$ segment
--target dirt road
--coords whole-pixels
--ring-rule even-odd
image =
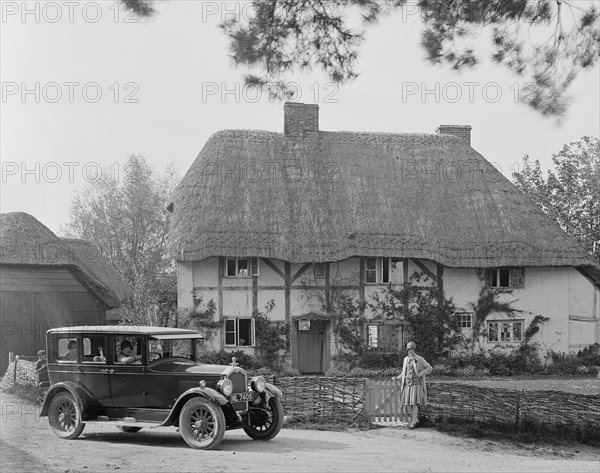
[[[269,442],[252,441],[241,431],[229,431],[217,451],[199,451],[189,448],[174,428],[144,430],[134,434],[123,433],[111,426],[87,426],[80,438],[72,441],[60,440],[52,434],[46,418],[38,418],[39,407],[1,393],[2,417],[0,427],[0,471],[5,472],[89,472],[104,471],[151,472],[322,472],[416,472],[423,471],[550,472],[600,472],[600,452],[589,449],[584,450],[516,447],[494,442],[454,437],[426,428],[410,431],[398,426],[367,431],[336,432],[283,429],[279,436]]]

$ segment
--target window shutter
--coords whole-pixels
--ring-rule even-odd
[[[510,287],[515,288],[524,288],[524,268],[511,268],[510,273]]]
[[[250,258],[251,270],[251,276],[258,276],[259,274],[259,267],[258,258]]]

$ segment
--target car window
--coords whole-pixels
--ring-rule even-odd
[[[143,337],[126,336],[119,336],[115,337],[115,347],[114,362],[117,364],[141,364],[142,360],[142,355]]]
[[[82,362],[87,363],[98,363],[105,364],[107,360],[106,357],[106,351],[107,341],[105,336],[90,336],[83,338],[83,351]]]
[[[76,338],[70,337],[59,337],[56,341],[54,353],[55,357],[55,361],[62,363],[76,363],[78,360],[78,342]]]

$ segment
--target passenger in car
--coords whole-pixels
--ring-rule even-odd
[[[117,363],[133,363],[137,361],[142,359],[142,355],[132,355],[133,347],[132,343],[127,339],[122,341],[120,346],[121,350],[117,355]]]
[[[99,348],[98,346],[98,355],[94,356],[93,361],[96,362],[100,362],[105,363],[106,361],[106,359],[103,352],[104,348],[100,346]]]
[[[67,346],[68,350],[68,353],[64,356],[62,357],[61,361],[77,361],[77,342],[76,340],[72,340],[70,341],[69,341]]]

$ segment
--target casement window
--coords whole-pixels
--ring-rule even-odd
[[[317,279],[325,279],[326,277],[326,263],[315,263],[314,265],[313,263],[314,278]]]
[[[258,276],[259,270],[258,258],[226,258],[226,264],[225,277],[243,277]]]
[[[522,266],[517,268],[490,268],[486,269],[486,284],[488,287],[507,288],[524,288],[524,269]]]
[[[225,318],[225,346],[255,346],[255,320],[252,318]]]
[[[524,321],[520,320],[521,321],[506,320],[508,321],[488,321],[488,341],[496,343],[503,342],[520,342],[523,338],[523,327]]]
[[[458,320],[461,332],[466,336],[470,336],[472,333],[472,327],[473,317],[472,313],[457,313]]]
[[[364,279],[366,284],[374,284],[401,283],[403,282],[402,259],[396,258],[373,258],[369,257],[365,259],[365,272]]]
[[[408,325],[400,323],[390,324],[385,324],[381,323],[377,324],[373,323],[366,326],[367,344],[368,348],[373,350],[389,352],[393,352],[402,351],[402,347],[409,341],[409,332]]]

